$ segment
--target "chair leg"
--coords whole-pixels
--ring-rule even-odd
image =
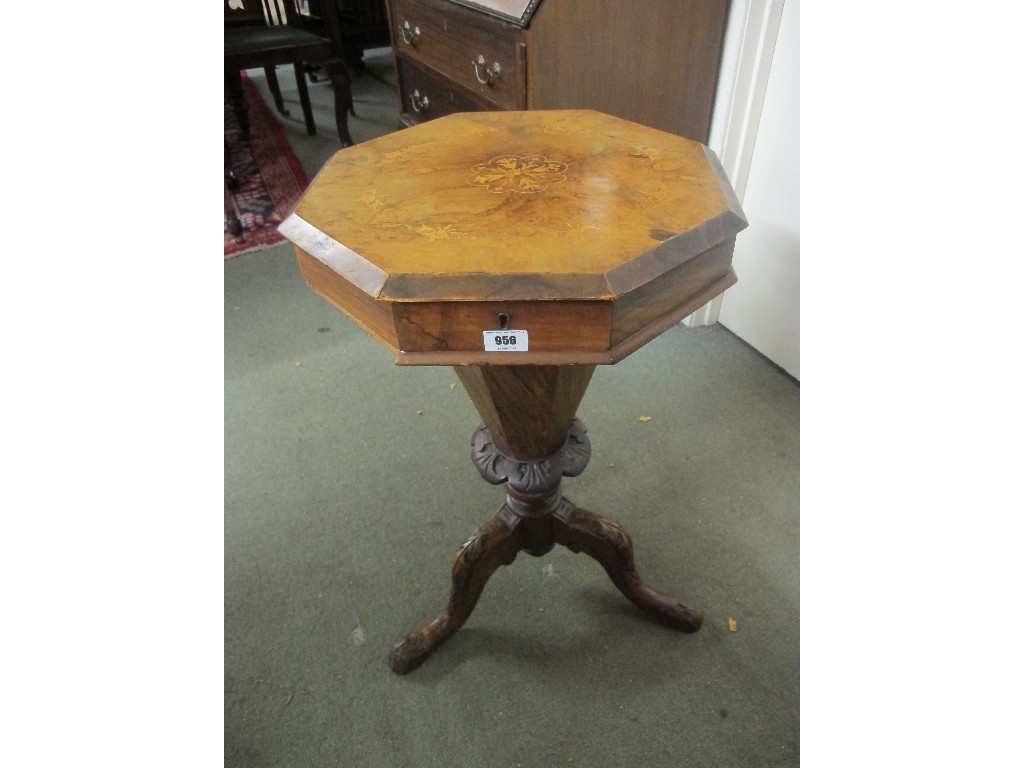
[[[241,132],[241,139],[249,141],[250,126],[246,102],[241,80],[241,73],[237,71],[225,72],[225,86]]]
[[[276,74],[276,66],[272,65],[264,66],[264,70],[269,89],[273,97],[276,109],[282,116],[291,116],[285,107],[279,83]]]
[[[307,132],[310,135],[316,135],[316,129],[309,94],[302,61],[295,61],[294,66],[299,95],[305,121]]]
[[[331,59],[324,64],[334,91],[336,127],[343,147],[353,146],[354,142],[348,130],[348,115],[350,111],[354,116],[354,105],[350,80],[347,68],[340,59]]]

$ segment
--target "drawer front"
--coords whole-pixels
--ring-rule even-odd
[[[486,111],[500,109],[500,106],[466,93],[460,88],[445,79],[429,74],[402,57],[398,57],[399,81],[401,85],[402,117],[405,123],[413,125],[432,119],[459,112]]]
[[[393,0],[391,24],[396,53],[416,61],[428,69],[432,69],[474,93],[507,109],[526,109],[526,76],[524,39],[522,31],[502,21],[456,5],[446,0]]]
[[[394,302],[392,308],[400,352],[436,352],[485,354],[483,332],[498,329],[498,313],[507,313],[515,330],[525,330],[528,334],[528,352],[538,353],[553,352],[599,353],[607,351],[611,310],[610,302],[592,301],[485,302],[475,301],[449,302]],[[492,352],[488,356],[496,363],[512,362],[521,352],[512,353]]]

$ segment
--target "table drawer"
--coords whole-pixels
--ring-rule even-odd
[[[526,92],[525,44],[522,31],[500,20],[462,8],[446,0],[393,0],[391,24],[396,53],[414,60],[461,85],[470,91],[506,109],[526,109]]]
[[[431,75],[400,56],[397,60],[401,87],[402,113],[403,121],[411,125],[458,112],[486,111],[500,109],[498,105],[468,94],[448,80]]]
[[[515,302],[455,301],[451,302],[396,302],[391,304],[399,348],[403,354],[440,352],[453,353],[472,353],[479,359],[488,359],[497,364],[521,364],[520,355],[571,350],[580,354],[607,352],[611,314],[611,303],[602,301],[561,301]],[[524,352],[485,352],[483,331],[497,330],[499,313],[505,313],[514,329],[528,333],[528,350]]]

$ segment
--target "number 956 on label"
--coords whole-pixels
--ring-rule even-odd
[[[523,352],[528,351],[528,333],[524,330],[496,330],[483,332],[484,350],[490,352]]]

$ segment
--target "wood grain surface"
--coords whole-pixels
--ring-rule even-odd
[[[651,278],[643,256],[673,237],[708,245],[708,228],[721,239],[736,233],[746,224],[723,189],[715,167],[699,143],[590,111],[464,113],[437,120],[338,152],[323,169],[293,212],[328,238],[390,275],[378,296],[400,300],[533,299],[602,299],[615,295],[604,276],[630,264],[637,285]]]
[[[595,369],[593,365],[536,366],[461,366],[454,369],[488,428],[499,450],[511,458],[527,460],[552,455],[564,444],[579,404]]]
[[[592,108],[703,142],[708,141],[715,90],[729,4],[727,0],[585,0],[545,0],[539,5],[528,32],[529,109]]]
[[[279,230],[296,245],[301,272],[312,288],[394,351],[400,364],[503,365],[608,364],[623,358],[736,281],[731,265],[735,236],[748,224],[714,154],[696,142],[589,110],[459,113],[338,152],[325,166]],[[482,332],[499,328],[498,314],[512,317],[509,327],[529,332],[529,350],[512,354],[484,352]]]

